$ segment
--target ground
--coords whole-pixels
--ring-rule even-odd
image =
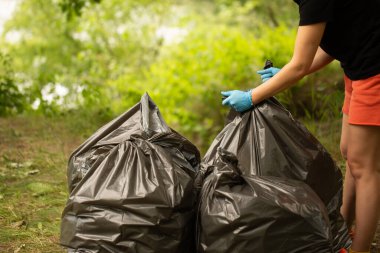
[[[66,164],[71,151],[83,141],[83,137],[70,133],[66,122],[43,118],[27,118],[19,117],[17,118],[0,119],[0,242],[0,252],[28,252],[32,253],[43,252],[64,252],[58,244],[59,238],[60,217],[67,198],[66,171]]]
[[[59,245],[59,231],[61,214],[68,196],[67,190],[66,169],[68,158],[71,153],[88,135],[90,131],[80,131],[84,124],[77,125],[67,118],[25,117],[0,118],[0,252],[11,252],[46,253],[65,252]],[[327,148],[343,169],[343,162],[340,157],[339,150],[339,137],[340,125],[339,121],[331,121],[327,123],[304,122],[307,126]]]

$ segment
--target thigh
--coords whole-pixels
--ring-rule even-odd
[[[347,159],[348,139],[349,135],[348,134],[349,127],[348,120],[348,115],[344,114],[343,113],[342,124],[341,134],[340,145],[340,149],[342,156],[346,161]]]
[[[376,170],[374,171],[380,172],[380,126],[354,125],[350,124],[348,127],[348,131],[347,154],[348,161],[352,174],[355,171],[360,171],[364,170],[368,171]]]

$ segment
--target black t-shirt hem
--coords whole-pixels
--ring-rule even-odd
[[[375,76],[380,74],[380,69],[376,70],[369,71],[364,73],[365,72],[361,72],[358,76],[358,74],[353,74],[343,69],[346,76],[351,80],[355,81],[367,79]]]

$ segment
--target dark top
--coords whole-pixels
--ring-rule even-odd
[[[350,79],[355,80],[365,79],[375,75],[380,74],[380,0],[293,0],[299,5],[300,19],[299,25],[301,26],[323,22],[327,22],[326,28],[320,45],[323,50],[334,58],[340,61],[342,67],[345,73]]]

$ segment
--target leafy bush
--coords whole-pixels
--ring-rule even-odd
[[[232,89],[250,89],[261,83],[256,71],[262,68],[266,59],[271,59],[277,67],[281,67],[291,59],[296,33],[298,16],[296,4],[285,0],[270,2],[259,0],[176,1],[128,0],[70,0],[48,1],[42,5],[40,0],[22,0],[14,16],[5,26],[5,34],[15,32],[20,33],[20,40],[15,43],[3,43],[14,59],[13,69],[23,77],[23,83],[29,83],[27,106],[39,101],[37,112],[49,115],[71,114],[88,122],[102,122],[123,111],[139,101],[142,94],[147,91],[158,104],[169,124],[183,133],[204,150],[223,125],[228,108],[222,107],[220,91]],[[341,77],[335,74],[338,68],[336,64],[322,72],[304,79],[297,85],[275,96],[292,112],[310,119],[326,119],[339,116],[342,97]],[[43,92],[53,90],[57,85],[65,87],[69,92],[63,99],[56,95],[49,102]],[[24,87],[10,78],[7,87],[18,95],[18,87]],[[164,30],[180,32],[171,41],[165,38]],[[13,102],[12,108],[21,108],[20,100],[8,99]],[[281,9],[287,15],[279,15],[273,11]]]
[[[293,44],[293,33],[289,31],[283,26],[270,30],[270,35],[262,36],[258,38],[250,31],[226,25],[213,23],[207,24],[202,23],[193,28],[180,44],[171,44],[161,49],[161,53],[157,60],[145,71],[141,77],[137,77],[132,74],[125,75],[111,84],[116,89],[115,98],[112,108],[127,108],[137,101],[144,91],[148,91],[160,107],[167,121],[192,139],[201,147],[205,148],[224,124],[224,118],[228,109],[221,105],[220,91],[234,89],[250,89],[261,83],[256,71],[262,68],[267,57],[277,60],[281,63],[285,63],[291,52]],[[270,45],[274,45],[276,50],[270,50]]]
[[[14,73],[11,66],[11,60],[9,56],[4,54],[0,52],[0,116],[5,116],[14,113],[19,113],[23,111],[24,107],[24,98],[22,94],[18,88],[15,80]]]

